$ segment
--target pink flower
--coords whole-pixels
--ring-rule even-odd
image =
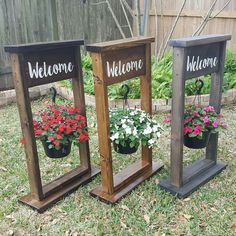
[[[204,111],[209,112],[210,111],[214,111],[214,107],[212,106],[208,106],[204,108]]]
[[[184,127],[184,134],[191,133],[193,131],[192,128],[188,127]]]
[[[228,125],[224,123],[223,122],[222,127],[226,129],[227,127],[228,129]]]
[[[194,116],[198,116],[200,114],[196,111],[194,111],[193,114]]]
[[[205,124],[209,122],[209,119],[206,115],[203,120]]]
[[[199,135],[200,134],[200,130],[196,128],[195,127],[194,133],[195,135]]]
[[[214,121],[212,124],[213,127],[216,128],[218,127],[218,121]]]

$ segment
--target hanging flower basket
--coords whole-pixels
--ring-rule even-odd
[[[65,157],[69,155],[71,151],[71,147],[72,143],[70,140],[68,143],[69,144],[63,144],[59,146],[59,149],[52,148],[48,148],[50,147],[50,144],[44,141],[42,141],[42,142],[44,149],[46,155],[51,158],[60,158]]]
[[[130,147],[130,142],[129,144],[128,141],[126,146],[123,146],[120,144],[113,143],[114,150],[118,153],[123,154],[131,154],[135,153],[138,149],[138,147],[134,146],[135,147]]]
[[[203,132],[202,139],[200,139],[197,137],[192,137],[192,138],[187,135],[184,135],[184,145],[189,148],[194,149],[200,149],[205,148],[209,140],[210,136],[210,132]]]
[[[162,129],[158,123],[147,113],[139,109],[133,109],[128,108],[124,109],[112,109],[110,112],[110,138],[113,143],[114,149],[116,152],[124,154],[130,154],[136,152],[140,143],[147,146],[151,148],[156,145],[161,133]]]
[[[227,128],[227,124],[223,123],[222,118],[224,117],[220,114],[216,113],[216,112],[213,106],[209,106],[205,107],[198,105],[193,104],[186,107],[184,115],[184,145],[189,148],[198,149],[206,147],[207,144],[210,136],[210,134],[218,133],[221,129],[223,129]],[[171,121],[170,117],[166,117],[165,122],[166,123],[171,123]],[[174,125],[178,125],[176,124],[171,124]]]
[[[88,140],[88,134],[86,122],[86,118],[80,113],[80,109],[67,104],[66,106],[60,105],[53,105],[49,106],[44,110],[38,113],[33,113],[33,120],[34,132],[36,140],[40,140],[43,144],[44,149],[47,156],[51,158],[58,158],[67,156],[70,152],[72,143],[78,146],[80,143]],[[23,143],[24,139],[20,141]]]

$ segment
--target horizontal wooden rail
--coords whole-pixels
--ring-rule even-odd
[[[183,17],[195,17],[200,18],[204,17],[207,13],[207,11],[197,10],[184,10],[181,14],[180,16]],[[218,18],[223,18],[232,19],[236,18],[236,11],[224,11],[215,17]],[[176,10],[164,10],[163,13],[160,11],[157,12],[157,15],[160,16],[163,14],[163,16],[171,17],[175,17],[178,15],[178,11]],[[150,10],[149,13],[150,16],[155,16],[155,12],[154,10]],[[212,16],[216,15],[219,12],[217,11],[213,11]],[[143,13],[140,14],[143,15]]]

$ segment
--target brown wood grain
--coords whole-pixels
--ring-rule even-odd
[[[154,42],[154,37],[147,37],[139,36],[141,37],[137,37],[129,38],[125,39],[115,40],[104,42],[93,44],[89,44],[86,46],[86,50],[92,52],[101,52],[110,51],[114,50],[127,48],[135,46],[144,45],[144,44]]]
[[[75,67],[76,75],[72,80],[72,85],[74,100],[74,106],[81,109],[81,114],[85,116],[86,118],[86,111],[85,100],[84,91],[83,78],[82,71],[81,58],[80,49],[79,47],[75,49],[74,48],[75,60]],[[89,170],[91,168],[90,161],[89,140],[80,144],[79,147],[80,161],[80,165],[85,167]],[[87,122],[87,117],[86,119],[86,124]]]
[[[140,45],[142,46],[132,46],[128,48],[123,48],[115,50],[109,51],[103,53],[103,65],[104,77],[102,78],[104,82],[108,85],[121,82],[125,80],[128,80],[132,78],[137,77],[141,75],[145,75],[146,71],[145,54],[145,45]],[[113,69],[113,62],[115,66],[115,67],[119,68],[119,62],[121,66],[121,69],[124,64],[124,69],[126,66],[126,62],[130,64],[134,62],[138,64],[140,59],[141,60],[143,64],[141,69],[133,69],[128,72],[127,70],[125,74],[122,73],[122,69],[118,70],[118,76],[114,75],[112,75],[111,70],[112,67]]]
[[[31,106],[30,102],[28,89],[22,76],[22,72],[21,63],[22,59],[20,55],[15,54],[11,54],[11,61],[13,73],[13,79],[16,92],[18,110],[19,112],[21,127],[24,140],[25,144],[24,143],[27,164],[28,174],[30,187],[32,196],[37,200],[41,200],[43,197],[42,185],[41,180],[40,170],[39,166],[37,149],[33,126]]]
[[[152,156],[152,150],[145,146],[142,147],[142,159],[130,165],[115,175],[113,175],[112,162],[112,158],[109,122],[109,109],[107,89],[108,85],[130,79],[131,78],[140,74],[136,72],[132,74],[127,74],[111,80],[106,73],[106,62],[118,61],[125,62],[135,59],[142,58],[144,61],[140,85],[141,95],[141,105],[142,109],[151,114],[152,105],[151,100],[151,44],[152,38],[141,39],[128,39],[103,43],[87,47],[87,50],[91,50],[93,69],[94,83],[95,87],[96,107],[98,129],[99,145],[99,149],[101,161],[102,186],[91,191],[91,196],[97,196],[101,199],[109,203],[113,203],[117,201],[139,184],[160,169],[163,165],[159,164],[153,167]]]
[[[49,63],[54,63],[59,61],[68,59],[74,63],[74,69],[72,81],[72,85],[74,98],[74,103],[76,108],[80,108],[82,115],[86,116],[86,111],[84,93],[82,71],[81,62],[80,47],[75,48],[75,46],[58,51],[56,44],[56,49],[44,50],[42,45],[40,52],[33,52],[29,53],[11,54],[14,83],[16,91],[18,108],[20,116],[22,131],[25,142],[25,149],[28,171],[31,192],[22,198],[20,201],[34,208],[40,212],[51,206],[63,196],[73,191],[78,187],[92,180],[92,178],[100,172],[99,169],[91,168],[90,161],[89,145],[88,141],[81,143],[79,147],[80,165],[79,167],[71,171],[43,186],[41,180],[37,149],[34,133],[32,114],[31,106],[29,96],[29,82],[28,75],[25,68],[25,62],[29,61],[39,61],[41,62],[46,61]],[[33,81],[30,85],[34,86],[39,84]],[[42,82],[44,83],[52,82],[46,79]],[[60,75],[60,79],[63,79],[63,75]],[[64,78],[68,78],[64,74]]]
[[[112,164],[111,143],[110,139],[109,116],[109,109],[108,101],[107,86],[103,82],[104,73],[103,68],[102,62],[103,62],[101,54],[93,53],[92,56],[93,69],[94,79],[94,84],[96,104],[97,124],[98,128],[99,150],[100,154],[101,172],[102,185],[103,191],[109,193],[107,194],[111,194],[114,192],[113,175]]]
[[[77,49],[73,47],[67,48],[63,48],[63,47],[60,49],[55,49],[38,51],[24,54],[24,60],[23,64],[24,72],[24,78],[27,82],[26,83],[28,87],[31,87],[40,85],[54,82],[67,79],[74,78],[77,73],[76,70],[77,69],[75,61],[74,52]],[[58,74],[53,74],[52,76],[48,75],[47,77],[40,78],[36,78],[35,76],[31,79],[29,72],[29,67],[28,63],[32,63],[31,64],[32,69],[36,69],[36,63],[38,63],[38,68],[42,67],[43,69],[44,67],[44,62],[47,70],[50,65],[51,69],[53,65],[64,64],[68,65],[69,62],[73,65],[73,70],[72,72],[68,71],[68,73],[65,73],[65,71],[58,72]]]

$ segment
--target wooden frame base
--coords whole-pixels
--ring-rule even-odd
[[[65,196],[74,191],[79,187],[86,184],[91,181],[96,175],[100,173],[100,169],[99,169],[92,167],[91,171],[88,171],[84,173],[77,176],[78,177],[72,179],[66,183],[65,179],[75,172],[75,170],[74,170],[67,174],[48,184],[43,187],[44,193],[45,198],[41,200],[38,200],[33,197],[31,193],[28,194],[19,199],[19,203],[20,202],[29,206],[36,210],[40,213],[44,212],[45,210],[49,208],[55,203]],[[59,183],[59,180],[63,181],[61,185],[54,186],[54,189],[52,189],[48,186],[55,185],[55,183]],[[49,188],[50,194],[47,191]]]
[[[215,162],[207,159],[203,159],[196,161],[191,165],[190,165],[183,170],[183,186],[179,188],[171,184],[170,178],[169,178],[165,180],[160,183],[160,188],[161,188],[180,198],[185,198],[187,197],[193,192],[213,178],[225,169],[227,165],[220,161]]]
[[[102,186],[100,186],[94,189],[90,192],[90,196],[97,197],[102,201],[109,204],[113,204],[117,202],[123,197],[145,180],[146,180],[152,176],[163,167],[163,164],[159,162],[152,162],[152,166],[143,165],[143,167],[140,167],[138,170],[136,169],[136,173],[132,173],[131,169],[132,170],[134,170],[138,167],[136,166],[141,166],[142,164],[140,165],[141,161],[137,161],[126,168],[114,176],[114,182],[116,183],[115,188],[115,192],[111,194],[106,193],[102,190]],[[125,185],[121,185],[121,184],[124,178],[128,180]]]

